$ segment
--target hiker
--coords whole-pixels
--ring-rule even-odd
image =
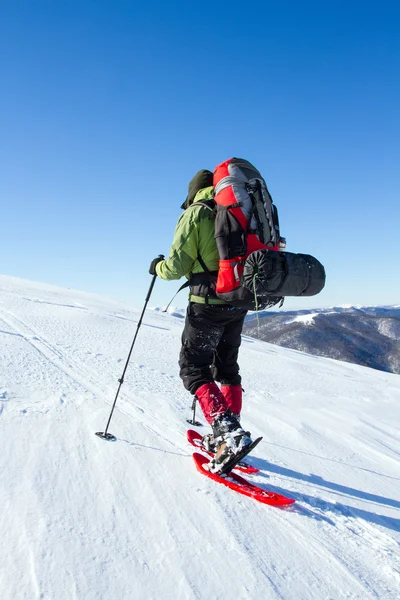
[[[211,465],[215,473],[234,455],[242,451],[252,443],[250,433],[243,430],[240,424],[240,415],[242,407],[242,395],[241,378],[237,361],[242,329],[247,310],[233,306],[218,298],[214,292],[218,274],[219,256],[214,234],[215,213],[213,209],[214,200],[213,173],[207,170],[200,170],[189,183],[188,195],[181,208],[185,210],[177,224],[169,256],[165,261],[158,256],[151,263],[149,273],[166,280],[177,280],[184,276],[188,277],[190,293],[179,359],[180,376],[186,389],[197,398],[206,420],[211,425],[212,433],[203,437],[203,446],[216,454]]]

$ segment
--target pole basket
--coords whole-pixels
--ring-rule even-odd
[[[100,432],[96,432],[95,435],[107,441],[115,441],[118,439],[114,435],[110,433]]]
[[[203,424],[193,419],[187,419],[187,422],[192,425],[195,426],[199,427]]]

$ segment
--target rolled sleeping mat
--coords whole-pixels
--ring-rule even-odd
[[[242,278],[242,283],[253,296],[261,297],[274,295],[283,297],[290,296],[312,296],[320,293],[324,287],[326,279],[325,269],[321,263],[311,255],[286,252],[278,252],[270,250],[257,250],[249,255],[245,261]]]

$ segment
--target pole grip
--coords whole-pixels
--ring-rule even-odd
[[[145,307],[149,300],[152,293],[153,288],[155,283],[156,277],[157,279],[157,275],[156,272],[153,276],[153,278],[149,289],[145,300]],[[165,256],[161,254],[157,256],[162,260],[164,260]]]

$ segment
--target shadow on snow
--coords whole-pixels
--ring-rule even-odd
[[[309,475],[271,463],[265,460],[257,458],[252,458],[251,464],[259,468],[263,477],[268,477],[268,472],[298,480],[342,494],[370,502],[399,509],[400,505],[399,501],[374,494],[328,481],[314,474]],[[317,497],[287,490],[268,484],[268,489],[275,492],[292,497],[297,501],[305,503],[312,509],[339,514],[346,517],[361,518],[371,523],[396,531],[400,531],[400,519],[377,514],[366,510],[336,502],[330,502]],[[320,514],[296,504],[291,510],[319,520],[323,520],[331,524],[335,525],[335,523],[325,515]]]

